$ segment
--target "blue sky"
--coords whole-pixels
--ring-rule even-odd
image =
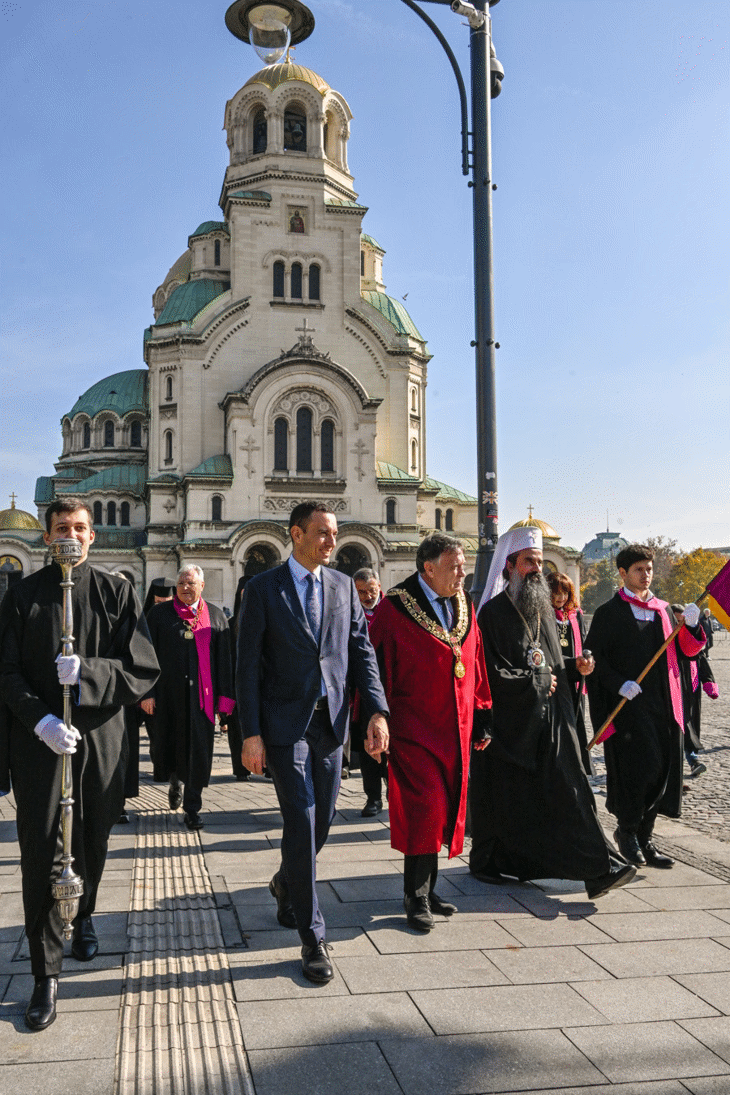
[[[685,547],[730,545],[730,370],[728,363],[729,4],[720,0],[503,0],[492,9],[495,46],[506,73],[501,97],[492,103],[494,197],[500,531],[527,513],[528,504],[561,533],[564,544],[580,547],[606,524],[631,539],[664,534]],[[60,451],[60,417],[93,382],[112,372],[142,367],[142,331],[152,321],[151,296],[199,223],[221,217],[217,202],[228,156],[222,127],[224,104],[260,65],[252,50],[231,36],[224,25],[225,0],[55,0],[3,0],[0,10],[3,58],[2,379],[4,394],[0,448],[0,509],[12,490],[32,513],[35,478],[51,472]],[[460,170],[458,98],[449,64],[429,29],[399,0],[311,0],[316,32],[296,50],[296,61],[314,69],[346,97],[354,113],[348,156],[361,202],[369,206],[363,227],[386,248],[385,278],[390,294],[405,301],[432,354],[427,395],[428,472],[476,494],[471,196]],[[468,29],[446,6],[423,3],[451,42],[468,80]]]

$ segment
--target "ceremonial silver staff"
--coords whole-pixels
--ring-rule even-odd
[[[62,761],[61,808],[61,827],[63,850],[61,859],[62,867],[58,876],[52,880],[51,889],[63,926],[64,935],[68,940],[72,936],[73,922],[78,913],[80,898],[84,891],[83,879],[73,871],[72,840],[73,775],[71,754],[64,753]],[[82,555],[82,544],[74,538],[54,540],[49,546],[50,555],[62,570],[63,612],[62,656],[68,657],[73,655],[73,621],[71,592],[74,583],[71,579],[72,568]],[[63,719],[67,728],[71,730],[71,686],[66,683],[63,687]]]

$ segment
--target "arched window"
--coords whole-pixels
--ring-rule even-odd
[[[106,509],[106,524],[109,526],[116,526],[116,503],[113,501],[108,501]]]
[[[217,238],[214,242],[214,266],[221,266],[221,242]]]
[[[335,433],[334,424],[331,420],[327,419],[322,422],[321,431],[321,472],[334,472],[334,439]]]
[[[365,254],[364,250],[361,250],[360,255],[360,274],[363,278],[365,274]]]
[[[97,501],[93,503],[93,521],[94,525],[102,525],[103,517],[103,512],[102,505],[101,501]]]
[[[415,439],[411,440],[411,469],[414,473],[417,469],[417,443]]]
[[[312,472],[312,411],[307,407],[299,407],[296,418],[297,472]]]
[[[114,422],[108,419],[104,424],[104,447],[114,447]]]
[[[84,423],[83,428],[83,449],[89,449],[91,445],[91,428],[89,423]]]
[[[338,552],[336,562],[336,567],[338,571],[345,573],[351,577],[359,569],[366,566],[370,566],[371,562],[369,557],[359,545],[350,544],[341,548]]]
[[[302,266],[299,262],[292,263],[291,272],[291,297],[294,299],[302,299]]]
[[[274,426],[274,470],[279,471],[288,471],[288,423],[285,418],[281,417],[276,419]]]
[[[435,513],[435,526],[436,530],[441,530],[442,526],[442,512],[440,508],[436,508]]]
[[[386,501],[386,523],[388,526],[392,526],[396,524],[396,502],[393,498]]]
[[[130,443],[132,447],[141,447],[142,433],[141,422],[137,420],[132,422],[130,432]]]
[[[173,398],[173,380],[171,376],[167,376],[165,383],[165,397],[166,401],[171,401]]]
[[[445,531],[453,531],[453,509],[447,509],[445,515]]]
[[[417,411],[417,393],[415,388],[411,388],[411,409],[414,413]]]
[[[130,503],[125,501],[120,504],[120,525],[127,528],[130,524]]]
[[[252,150],[253,154],[257,154],[265,152],[267,148],[267,121],[265,112],[262,107],[255,114],[253,120],[253,141]]]
[[[309,287],[308,291],[310,300],[320,300],[320,266],[317,264],[311,264],[309,268]]]
[[[283,261],[276,261],[273,266],[273,296],[276,298],[283,298],[285,294],[284,282],[285,276],[285,267]]]
[[[211,518],[213,522],[218,522],[222,521],[222,508],[223,500],[220,495],[214,495],[211,500]]]
[[[173,436],[172,431],[167,430],[164,435],[164,450],[165,456],[164,458],[167,463],[172,463],[173,456],[172,452],[173,446]]]
[[[307,152],[307,121],[304,109],[299,103],[292,103],[286,110],[284,116],[284,151]]]

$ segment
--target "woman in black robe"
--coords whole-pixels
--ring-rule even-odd
[[[551,592],[551,600],[555,614],[559,640],[567,678],[573,701],[577,736],[581,747],[581,758],[587,775],[596,774],[589,750],[585,714],[585,704],[586,688],[584,676],[578,669],[577,660],[583,656],[586,629],[583,614],[577,603],[575,588],[568,575],[560,573],[551,573],[545,577]]]

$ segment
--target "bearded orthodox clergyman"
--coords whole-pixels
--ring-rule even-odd
[[[607,842],[598,820],[593,795],[583,767],[575,722],[575,711],[560,648],[549,588],[542,574],[542,534],[536,527],[511,529],[498,542],[478,616],[493,703],[491,748],[472,757],[472,845],[469,870],[483,882],[499,882],[505,874],[524,880],[550,877],[584,881],[591,900],[632,880],[636,870]],[[591,657],[580,658],[579,671],[588,674],[594,669]]]

